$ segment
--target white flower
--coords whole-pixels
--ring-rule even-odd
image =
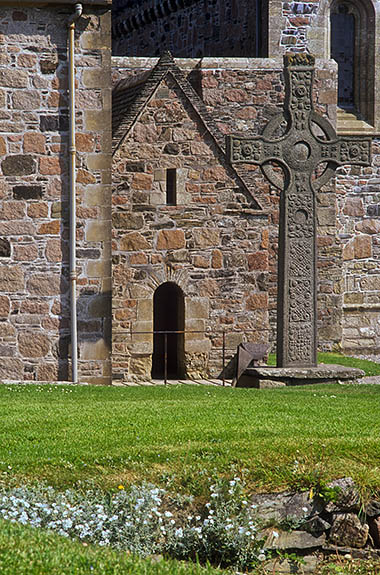
[[[260,553],[257,557],[257,558],[260,562],[265,561],[266,557],[264,553]]]
[[[165,514],[165,517],[169,518],[173,516],[173,514],[169,511],[165,511],[164,516]]]

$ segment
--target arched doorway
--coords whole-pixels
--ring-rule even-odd
[[[154,331],[163,332],[180,332],[184,330],[184,296],[182,291],[174,282],[166,282],[158,287],[155,292],[153,301],[154,311]],[[184,378],[184,333],[167,333],[167,377],[173,379]],[[157,379],[163,379],[165,374],[165,333],[154,333],[154,344],[152,362],[152,378]]]

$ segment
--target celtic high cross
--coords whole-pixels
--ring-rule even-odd
[[[315,58],[308,54],[285,54],[284,59],[286,90],[284,111],[272,119],[265,128],[262,137],[243,138],[235,136],[227,136],[227,148],[230,162],[251,163],[259,165],[267,178],[273,185],[283,190],[280,196],[279,252],[278,265],[277,332],[277,367],[311,367],[317,365],[317,347],[316,230],[316,191],[332,177],[337,167],[346,164],[366,166],[370,164],[371,139],[362,137],[337,137],[336,132],[329,122],[314,111],[312,97]],[[284,171],[284,181],[277,174],[272,164],[278,164]],[[324,171],[318,176],[317,167]]]

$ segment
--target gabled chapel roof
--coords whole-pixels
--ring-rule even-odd
[[[218,129],[213,118],[204,103],[180,68],[176,64],[170,52],[165,52],[153,69],[135,76],[120,80],[113,88],[112,99],[112,139],[113,155],[118,150],[122,143],[141,116],[147,103],[151,98],[161,82],[169,75],[174,79],[184,97],[190,105],[203,125],[206,131],[211,137],[222,156],[226,157],[225,150],[225,137]],[[246,191],[255,205],[255,209],[261,210],[261,207],[253,196],[250,189],[236,170],[231,164],[229,167],[239,185]]]

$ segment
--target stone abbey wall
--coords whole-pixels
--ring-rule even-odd
[[[260,27],[256,22],[257,2],[244,0],[171,0],[171,2],[144,0],[140,2],[113,1],[113,54],[123,56],[160,56],[165,50],[169,50],[177,57],[222,56],[239,56],[252,57],[262,52],[265,41],[261,32],[266,29],[266,25]]]
[[[2,5],[0,17],[0,269],[0,377],[8,379],[55,380],[68,379],[70,358],[68,246],[68,94],[67,23],[74,6],[37,8],[33,7],[9,7]],[[89,10],[85,8],[76,30],[77,128],[77,193],[78,225],[77,229],[79,345],[80,349],[80,377],[90,382],[108,382],[110,373],[109,324],[109,296],[111,288],[110,247],[110,84],[110,15],[107,9],[94,7]]]

